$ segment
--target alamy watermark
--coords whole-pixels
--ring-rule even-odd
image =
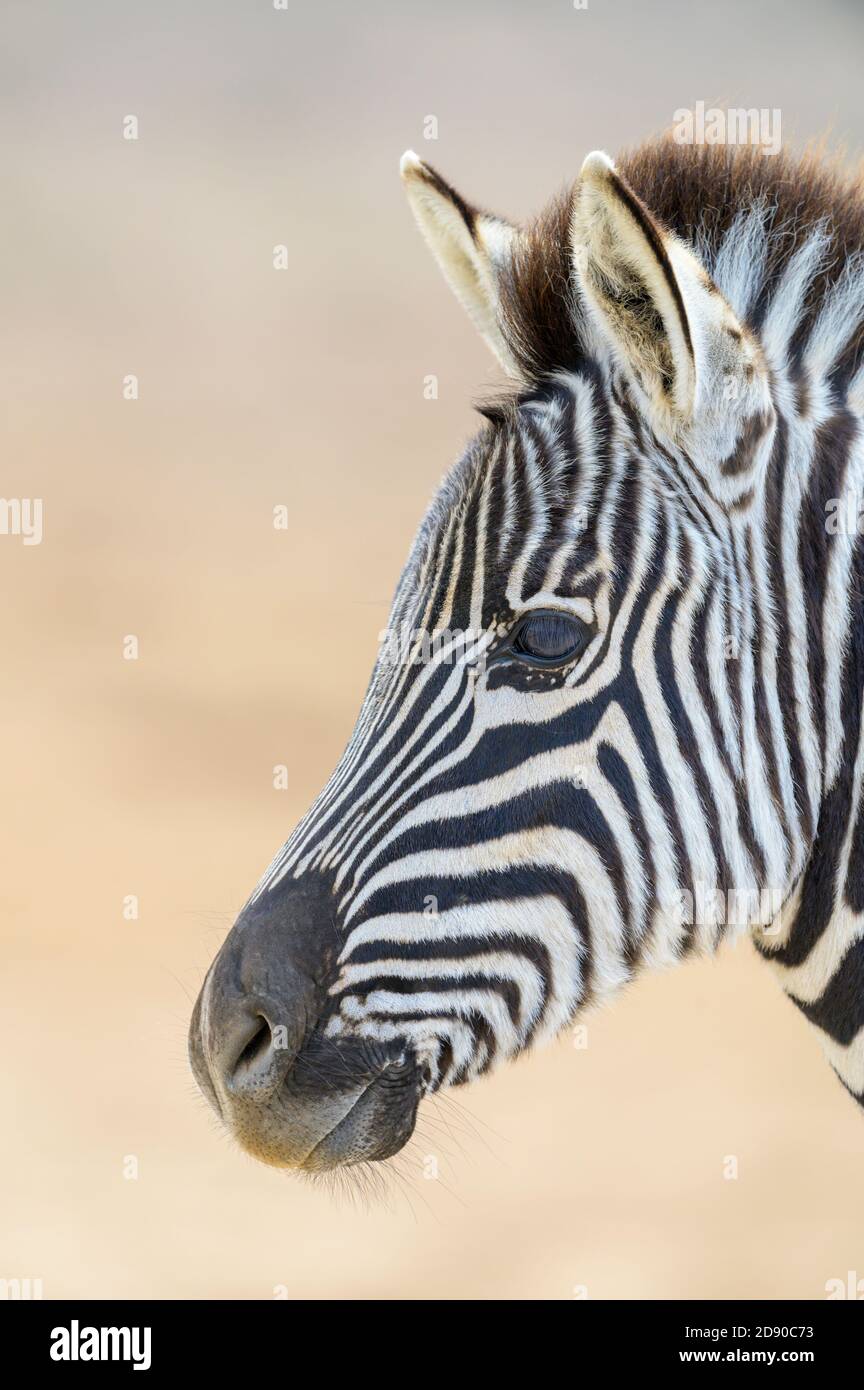
[[[0,536],[19,536],[25,546],[40,545],[43,535],[43,503],[41,498],[0,498]]]
[[[488,634],[481,629],[426,629],[412,627],[407,623],[398,627],[383,629],[378,635],[382,664],[386,666],[441,664],[460,664],[465,662],[479,670],[485,668],[485,656],[488,645]]]
[[[81,1325],[78,1319],[73,1319],[70,1326],[56,1326],[51,1333],[50,1358],[54,1361],[130,1362],[134,1371],[147,1370],[151,1367],[151,1327],[146,1327]]]
[[[702,145],[742,145],[757,146],[765,156],[776,156],[781,150],[781,112],[779,108],[706,108],[704,101],[698,101],[692,109],[680,108],[673,113],[673,138],[677,144]]]
[[[694,926],[718,925],[738,927],[761,927],[763,936],[778,935],[782,928],[782,914],[786,893],[782,887],[753,886],[723,888],[697,882],[687,889],[680,889],[675,897],[672,909],[683,925]]]
[[[825,528],[828,535],[864,535],[864,498],[859,490],[848,487],[841,497],[829,498],[825,503]]]
[[[43,1296],[43,1281],[41,1277],[27,1276],[19,1277],[0,1277],[0,1301],[22,1301],[41,1300]]]

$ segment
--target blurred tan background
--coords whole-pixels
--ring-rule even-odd
[[[314,3],[88,0],[76,7],[5,0],[0,80],[3,141],[2,494],[44,499],[44,543],[0,536],[2,747],[0,1277],[41,1277],[45,1296],[416,1298],[591,1298],[824,1297],[826,1280],[864,1269],[864,1119],[824,1064],[815,1039],[745,943],[719,961],[644,980],[589,1026],[587,1050],[569,1039],[427,1109],[385,1204],[359,1208],[245,1158],[216,1131],[184,1060],[187,1017],[205,968],[263,868],[330,772],[351,729],[407,546],[435,483],[477,425],[469,400],[495,379],[482,345],[448,294],[403,204],[396,161],[412,145],[475,200],[517,217],[537,208],[598,145],[613,151],[668,124],[675,109],[698,101],[781,109],[786,143],[830,129],[856,152],[864,146],[863,13],[854,3],[588,3]],[[439,400],[423,400],[423,378],[438,375]],[[122,399],[126,375],[139,376],[139,400]],[[272,789],[277,763],[289,767],[289,790]],[[288,531],[273,530],[273,506],[286,504]],[[442,1163],[439,1182],[423,1178],[427,1154]],[[139,660],[122,659],[126,635],[139,637]],[[139,118],[138,141],[121,138],[126,115]],[[288,269],[273,270],[274,245],[288,247]],[[124,898],[139,897],[139,920],[124,919]],[[423,140],[427,116],[438,118],[438,140]],[[738,1157],[738,1180],[724,1179],[726,1157]]]

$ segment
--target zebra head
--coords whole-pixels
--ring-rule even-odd
[[[732,921],[745,928],[764,917],[764,888],[785,896],[805,853],[803,831],[783,813],[794,781],[789,759],[775,744],[776,710],[765,710],[753,651],[764,556],[752,537],[777,424],[762,347],[687,243],[660,223],[604,154],[590,155],[574,188],[531,227],[521,228],[472,208],[427,165],[408,153],[401,168],[412,210],[449,283],[516,384],[483,412],[486,422],[435,498],[413,544],[355,732],[328,784],[265,874],[212,964],[196,1006],[189,1045],[197,1081],[240,1144],[266,1162],[316,1171],[392,1155],[408,1140],[423,1096],[469,1080],[562,1030],[588,1007],[608,999],[642,967],[671,965],[689,951],[712,951]]]

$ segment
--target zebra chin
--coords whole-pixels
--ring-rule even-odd
[[[329,986],[335,977],[338,939],[331,915],[332,899],[326,884],[299,880],[277,905],[247,907],[233,927],[209,971],[193,1011],[189,1037],[189,1058],[198,1086],[228,1131],[244,1150],[267,1164],[318,1174],[339,1167],[392,1157],[411,1137],[423,1088],[420,1068],[404,1039],[382,1043],[361,1038],[325,1036]]]

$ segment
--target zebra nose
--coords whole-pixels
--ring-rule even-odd
[[[220,1113],[235,1100],[265,1104],[282,1085],[296,1057],[321,1014],[338,952],[338,938],[331,919],[329,894],[306,885],[281,898],[279,905],[246,909],[229,933],[206,979],[193,1014],[189,1041],[190,1063],[199,1085]]]

